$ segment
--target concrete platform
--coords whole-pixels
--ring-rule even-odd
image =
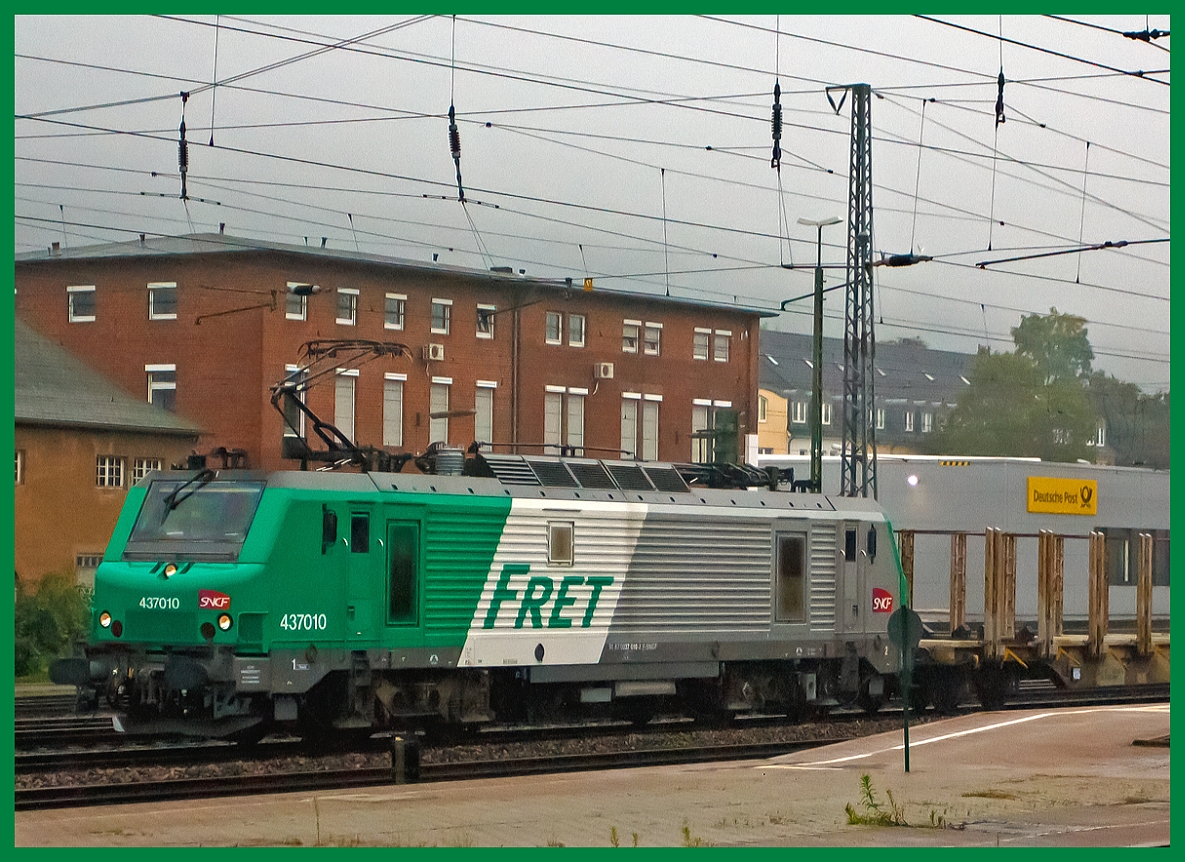
[[[584,846],[638,846],[1122,846],[1169,844],[1169,748],[1132,744],[1169,734],[1169,704],[973,714],[911,728],[910,773],[904,773],[901,732],[876,736],[767,761],[620,770],[597,773],[385,787],[365,790],[15,813],[15,846],[413,846],[417,847]],[[890,790],[910,827],[849,826],[844,806],[850,803],[860,812],[861,775],[870,775],[875,797],[886,807]],[[932,818],[949,828],[933,828]]]

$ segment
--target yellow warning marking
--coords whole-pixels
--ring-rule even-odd
[[[939,466],[947,466],[962,467],[971,465],[969,460],[939,460]]]

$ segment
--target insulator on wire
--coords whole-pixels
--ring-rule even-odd
[[[178,152],[178,160],[182,186],[181,193],[181,199],[187,199],[186,180],[188,165],[188,143],[186,139],[186,128],[184,118],[183,118],[180,125],[180,134]]]
[[[997,126],[1005,122],[1004,103],[1004,94],[1005,78],[1002,67],[998,77],[998,95],[995,107],[996,121]]]
[[[459,130],[455,121],[455,107],[451,105],[448,113],[450,122],[449,127],[449,139],[451,155],[454,160],[459,160],[461,153],[459,134]]]
[[[782,107],[780,103],[780,84],[775,82],[771,124],[773,144],[771,167],[780,170],[780,160],[781,156],[780,143],[782,132]]]

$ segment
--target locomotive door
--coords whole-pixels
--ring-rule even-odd
[[[347,569],[346,612],[346,638],[348,643],[375,639],[376,617],[376,606],[375,595],[382,582],[383,556],[381,552],[381,542],[372,534],[373,506],[352,504],[350,508],[348,529],[349,549]]]
[[[842,533],[837,554],[842,570],[842,621],[844,631],[851,633],[860,633],[865,631],[867,626],[867,603],[864,598],[869,594],[868,577],[868,556],[859,549],[859,538],[861,526],[858,522],[842,522],[841,527]]]

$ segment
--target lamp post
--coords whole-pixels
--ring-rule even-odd
[[[820,220],[797,219],[800,225],[817,227],[818,235],[818,255],[815,273],[814,308],[813,362],[811,433],[811,460],[810,475],[811,487],[814,492],[820,493],[822,489],[822,334],[823,312],[823,270],[821,260],[821,236],[823,227],[840,223],[841,219],[836,216]]]

